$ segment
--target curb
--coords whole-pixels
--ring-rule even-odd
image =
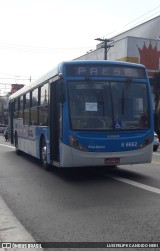
[[[11,243],[9,242],[17,243],[15,242],[24,243],[37,243],[31,235],[18,220],[12,212],[8,207],[0,195],[0,216],[1,214],[0,221],[0,240],[2,243],[4,242]],[[24,248],[0,248],[0,250],[5,251],[7,251],[14,250],[12,251],[21,250]],[[39,250],[43,251],[43,248],[27,248],[27,250]]]

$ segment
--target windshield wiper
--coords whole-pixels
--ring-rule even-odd
[[[105,106],[104,105],[103,97],[102,93],[99,93],[96,87],[96,86],[91,79],[92,78],[86,77],[87,83],[90,89],[90,91],[91,89],[94,96],[95,96],[98,102],[98,104]]]
[[[126,99],[128,95],[128,93],[129,87],[131,83],[127,82],[124,89],[122,91],[121,106],[122,104],[122,113],[124,116],[124,110]]]

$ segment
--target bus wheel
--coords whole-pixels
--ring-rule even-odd
[[[43,141],[42,139],[40,150],[41,162],[43,168],[48,171],[50,170],[50,166],[47,162],[47,148],[45,139],[43,137]]]
[[[20,155],[20,151],[18,145],[18,136],[16,134],[15,139],[15,150],[17,155]]]

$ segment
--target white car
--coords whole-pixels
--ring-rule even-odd
[[[157,150],[159,146],[159,140],[158,136],[154,131],[154,140],[153,147],[153,151],[157,151]]]

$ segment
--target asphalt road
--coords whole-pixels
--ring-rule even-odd
[[[151,164],[127,166],[122,166],[114,169],[110,167],[102,168],[85,168],[69,169],[47,172],[41,168],[38,161],[25,155],[17,156],[14,151],[9,142],[5,142],[3,137],[0,135],[0,194],[10,209],[36,241],[47,242],[152,242],[150,243],[160,242],[160,157],[160,148],[153,156],[153,160]],[[73,249],[64,249],[68,251]]]

